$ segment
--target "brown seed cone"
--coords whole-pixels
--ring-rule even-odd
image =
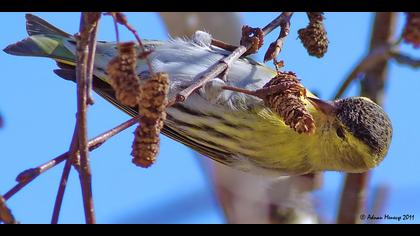
[[[140,97],[141,90],[140,87],[140,82],[136,70],[137,56],[136,51],[134,47],[135,43],[133,42],[128,42],[126,43],[122,43],[118,45],[118,56],[112,59],[109,63],[107,69],[109,76],[111,85],[115,91],[116,98],[122,103],[129,106],[134,106],[138,104]]]
[[[132,145],[132,151],[131,155],[134,157],[132,161],[135,165],[145,168],[149,167],[156,161],[156,157],[158,153],[159,149],[159,140],[160,142],[159,136],[160,128],[158,133],[156,132],[157,128],[156,127],[157,125],[141,123],[136,129],[134,133],[135,134],[135,138]],[[155,128],[150,129],[151,126]]]
[[[155,162],[159,149],[159,133],[163,127],[166,117],[166,113],[165,111],[167,102],[167,96],[169,88],[169,82],[168,75],[164,73],[157,73],[149,79],[145,81],[141,88],[139,107],[140,123],[135,132],[135,137],[132,148],[133,163],[138,166],[147,168]]]
[[[307,12],[307,15],[311,23],[312,22],[322,22],[324,19],[323,12]]]
[[[253,28],[246,25],[242,27],[242,36],[239,44],[245,46],[249,44],[253,46],[244,54],[244,56],[255,53],[261,48],[264,42],[264,38],[262,30],[259,28]]]
[[[301,40],[309,55],[318,57],[319,58],[323,57],[327,51],[328,47],[329,40],[328,42],[327,34],[324,27],[323,22],[324,17],[322,12],[309,12],[308,15],[310,22],[306,28],[300,29],[298,31],[299,37]]]
[[[293,72],[279,72],[279,74],[268,82],[263,88],[268,88],[277,85],[281,85],[285,88],[269,94],[263,99],[267,107],[269,107],[281,117],[287,125],[299,133],[313,133],[315,130],[315,124],[312,116],[306,109],[305,105],[300,97],[307,95],[305,93],[305,88],[300,83]]]
[[[412,43],[415,48],[419,48],[420,46],[420,12],[407,12],[406,15],[407,15],[406,22],[403,33],[403,38],[406,43]]]

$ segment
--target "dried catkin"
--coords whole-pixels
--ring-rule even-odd
[[[266,95],[263,99],[267,107],[269,107],[281,117],[287,125],[299,133],[313,133],[315,130],[315,124],[312,115],[307,110],[301,98],[302,97],[306,96],[304,88],[293,72],[279,72],[277,76],[272,79],[266,84],[265,83],[264,88],[281,85],[282,89],[277,90],[276,92],[272,92]]]
[[[133,163],[138,166],[146,168],[150,166],[155,162],[159,149],[159,134],[164,124],[166,117],[166,113],[165,111],[167,103],[167,96],[169,88],[169,82],[168,75],[164,73],[158,73],[153,75],[142,84],[141,89],[139,107],[140,123],[135,132],[135,138],[132,145],[132,149]]]
[[[307,27],[302,29],[298,29],[299,38],[301,39],[302,43],[307,50],[308,54],[320,58],[327,52],[328,46],[329,40],[328,42],[327,34],[324,27],[323,22],[324,17],[322,12],[308,12],[308,17],[310,21]]]
[[[242,27],[242,36],[240,41],[240,45],[247,46],[245,45],[249,45],[253,46],[243,55],[247,55],[252,54],[257,52],[259,48],[261,48],[264,42],[264,38],[262,30],[259,28],[253,28],[246,25]]]
[[[407,12],[406,15],[407,16],[405,25],[403,33],[403,38],[405,42],[410,43],[416,48],[420,47],[420,12]]]
[[[109,75],[111,87],[115,90],[115,95],[118,101],[119,101],[125,105],[132,106],[136,106],[139,102],[141,90],[140,87],[140,81],[137,75],[136,68],[137,60],[137,56],[134,42],[128,42],[124,43],[120,43],[118,46],[118,56],[112,59],[109,63],[107,67],[107,71]]]

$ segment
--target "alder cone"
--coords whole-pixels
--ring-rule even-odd
[[[305,89],[297,78],[293,72],[279,72],[277,76],[272,79],[263,87],[266,88],[281,84],[286,88],[273,93],[271,93],[263,99],[266,106],[269,107],[282,118],[286,125],[287,125],[299,133],[313,133],[315,130],[315,124],[312,115],[307,110],[304,103],[300,97],[305,96]]]
[[[403,38],[405,42],[410,43],[416,48],[420,47],[420,12],[407,12],[407,17],[406,22],[403,33]]]

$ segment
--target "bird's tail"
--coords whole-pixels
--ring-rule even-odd
[[[74,64],[75,58],[74,50],[76,42],[73,36],[59,29],[40,18],[31,14],[26,14],[26,29],[29,37],[23,40],[8,46],[4,49],[5,52],[14,55],[23,56],[27,56],[48,57],[67,64]]]

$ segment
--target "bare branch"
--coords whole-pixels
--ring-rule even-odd
[[[51,224],[57,224],[58,222],[62,204],[66,188],[69,175],[71,170],[72,162],[71,158],[68,158],[66,161],[60,181],[59,187],[54,205],[53,213],[51,221]]]
[[[389,197],[390,190],[389,186],[385,185],[380,185],[376,187],[372,195],[373,195],[372,200],[373,198],[373,203],[371,208],[369,212],[376,215],[384,215],[385,211],[385,207]],[[368,223],[377,223],[372,221]]]
[[[200,79],[193,79],[198,82],[193,84],[189,87],[183,90],[177,94],[175,98],[175,102],[171,100],[170,104],[177,102],[184,102],[194,91],[202,86],[225,71],[231,64],[244,54],[251,48],[254,46],[251,42],[251,40],[240,40],[245,42],[245,44],[238,47],[229,55],[208,69],[204,74],[200,75]],[[272,31],[290,18],[291,13],[283,13],[275,19],[262,29],[262,37],[264,37]]]
[[[379,63],[384,62],[390,59],[394,59],[397,63],[415,68],[420,68],[420,59],[414,58],[404,54],[395,49],[399,46],[398,39],[396,42],[385,46],[380,46],[374,50],[361,60],[358,64],[345,79],[341,84],[340,88],[337,91],[333,99],[338,99],[342,97],[349,86],[357,77],[359,75],[365,72],[378,65]]]
[[[339,210],[337,218],[337,223],[357,223],[361,220],[359,216],[364,209],[368,180],[370,173],[368,172],[357,174],[347,174],[346,177],[341,197]],[[381,106],[385,83],[387,76],[387,68],[388,60],[382,60],[367,70],[364,78],[362,81],[362,86],[361,95],[368,97]],[[377,48],[383,45],[387,45],[394,33],[395,29],[397,14],[389,12],[376,13],[371,39],[370,51],[373,51]]]
[[[369,176],[369,172],[359,174],[347,174],[341,196],[339,211],[337,219],[337,224],[354,224],[359,222],[360,220],[359,214],[361,213],[363,209],[365,204],[366,194],[366,188],[368,181]]]
[[[280,26],[285,24],[289,21],[291,16],[294,13],[290,12],[284,12],[281,14],[267,25],[262,29],[264,36],[268,35],[270,33],[275,29]]]
[[[290,31],[290,20],[293,14],[292,12],[285,12],[281,14],[285,16],[284,17],[282,21],[280,21],[281,30],[277,39],[277,40],[271,43],[264,57],[264,62],[266,62],[274,59],[275,64],[277,61],[277,55],[281,52],[284,42]]]
[[[6,201],[0,194],[0,223],[3,222],[6,224],[17,224],[17,222],[15,219],[15,218],[10,210],[6,205]]]
[[[409,66],[415,68],[419,68],[420,66],[420,59],[418,58],[414,58],[396,51],[392,51],[391,50],[390,55],[396,62],[400,64]]]
[[[380,46],[380,47],[373,50],[358,63],[358,64],[345,79],[341,84],[340,88],[338,90],[335,94],[334,99],[338,99],[343,96],[345,92],[353,80],[357,78],[357,76],[376,66],[379,63],[385,61],[390,58],[391,47],[392,46],[389,45],[385,46]]]
[[[70,152],[66,152],[43,164],[37,167],[28,169],[19,174],[16,179],[18,183],[4,195],[4,199],[8,200],[28,184],[42,174],[56,166],[62,162],[68,159],[70,155]],[[135,117],[103,133],[92,139],[88,143],[89,151],[92,151],[98,148],[108,140],[119,133],[130,127],[138,122],[139,117]]]
[[[80,30],[76,37],[77,46],[76,49],[76,60],[77,64],[76,69],[77,91],[77,119],[78,147],[80,155],[80,169],[79,176],[82,188],[84,206],[86,222],[90,224],[95,223],[91,181],[91,172],[89,164],[89,156],[87,132],[87,114],[88,88],[89,88],[88,84],[92,79],[92,71],[94,58],[93,49],[89,46],[95,46],[95,42],[91,43],[92,35],[95,40],[97,29],[97,22],[99,21],[100,13],[88,12],[81,12]]]
[[[76,124],[68,154],[69,153],[70,153],[69,158],[67,158],[65,165],[63,169],[62,176],[60,180],[59,188],[57,194],[56,200],[54,206],[52,218],[51,223],[53,224],[57,224],[58,222],[64,195],[67,184],[68,178],[71,170],[72,162],[73,160],[77,159],[78,141],[77,128],[77,124]]]
[[[87,102],[89,105],[93,105],[94,101],[92,97],[92,81],[93,81],[92,77],[94,64],[94,60],[96,52],[97,36],[99,21],[101,14],[98,12],[95,13],[89,13],[94,16],[93,17],[92,22],[88,23],[92,25],[92,28],[89,34],[88,48],[87,75]]]
[[[135,37],[141,49],[143,54],[146,55],[145,59],[148,66],[149,70],[152,75],[154,74],[152,66],[150,61],[147,56],[148,52],[147,52],[141,39],[136,29],[128,23],[127,17],[121,12],[109,12],[104,14],[113,16],[114,21],[115,29],[117,37],[117,42],[119,42],[119,38],[118,27],[117,23],[124,25]]]

